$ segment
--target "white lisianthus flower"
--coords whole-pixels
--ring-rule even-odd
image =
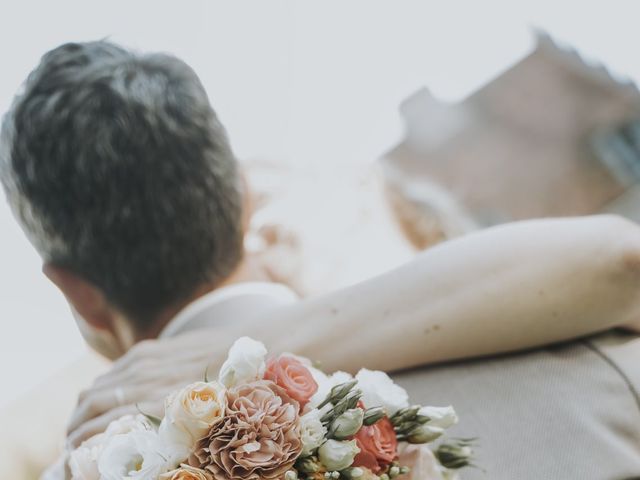
[[[248,337],[241,337],[234,343],[229,352],[228,357],[222,366],[219,375],[219,380],[225,387],[230,388],[239,384],[248,383],[263,378],[266,367],[265,358],[267,354],[267,350],[263,344]]]
[[[356,440],[346,441],[341,441],[330,439],[321,445],[318,451],[318,457],[320,461],[328,471],[338,471],[343,470],[352,465],[355,457],[360,451],[356,444]]]
[[[186,459],[194,447],[197,441],[208,433],[212,425],[223,418],[226,410],[226,388],[216,380],[212,382],[198,382],[191,384],[172,394],[165,400],[165,415],[159,428],[160,437],[164,442],[173,446],[177,457],[181,457],[179,461]]]
[[[68,463],[72,480],[100,480],[100,474],[98,470],[98,461],[103,445],[99,444],[95,444],[93,445],[83,445],[72,451],[69,455]]]
[[[115,420],[110,423],[104,433],[108,437],[120,434],[128,433],[132,431],[140,431],[155,430],[155,428],[145,416],[141,414],[135,415],[126,415]]]
[[[171,459],[169,448],[162,443],[156,431],[132,431],[128,433],[113,436],[105,446],[98,461],[98,469],[100,476],[100,480],[156,480],[161,474],[171,470],[174,466]]]
[[[392,416],[399,410],[409,406],[408,395],[406,391],[398,385],[385,373],[381,371],[373,371],[366,369],[361,369],[355,377],[358,381],[357,388],[361,389],[363,393],[362,400],[367,408],[381,406],[385,408],[388,416]]]
[[[458,417],[453,407],[451,406],[442,407],[424,406],[418,411],[419,415],[425,416],[430,418],[429,422],[426,424],[432,427],[438,427],[444,429],[446,429],[458,423]]]
[[[326,427],[322,424],[321,419],[322,413],[317,409],[313,409],[300,417],[300,436],[302,443],[302,456],[308,456],[324,442],[327,432]]]
[[[110,423],[105,432],[96,435],[88,439],[70,453],[68,461],[72,480],[100,480],[100,474],[98,468],[98,463],[101,453],[110,439],[116,435],[126,434],[132,431],[152,431],[153,427],[144,416],[140,415],[135,416],[131,415],[127,415]]]

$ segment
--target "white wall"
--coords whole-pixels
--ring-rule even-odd
[[[5,111],[16,89],[43,52],[61,43],[106,37],[139,49],[170,51],[184,58],[199,72],[241,158],[265,156],[302,164],[308,168],[326,172],[339,166],[371,161],[403,135],[396,108],[401,100],[422,84],[446,99],[459,99],[501,71],[531,46],[530,26],[539,26],[636,79],[640,79],[638,8],[635,1],[554,2],[550,1],[503,2],[334,0],[204,1],[114,0],[103,2],[85,0],[17,1],[0,0],[0,110]],[[0,376],[4,395],[0,396],[0,407],[78,356],[85,350],[61,297],[40,275],[39,261],[2,202],[0,206]]]

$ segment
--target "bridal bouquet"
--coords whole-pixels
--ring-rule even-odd
[[[166,400],[163,420],[143,415],[124,417],[112,423],[104,433],[94,436],[70,453],[69,463],[72,479],[97,480],[147,479],[153,480],[374,480],[406,479],[437,480],[455,478],[456,469],[469,464],[471,453],[468,440],[439,445],[434,451],[424,445],[441,437],[445,429],[458,421],[452,407],[409,406],[407,393],[382,372],[362,369],[355,378],[341,371],[329,376],[312,366],[308,360],[289,354],[268,358],[264,345],[244,336],[233,345],[217,379],[194,383],[172,394]]]

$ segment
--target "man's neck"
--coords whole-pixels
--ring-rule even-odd
[[[217,284],[205,284],[200,286],[188,299],[168,308],[162,312],[153,323],[153,327],[135,337],[135,343],[145,340],[157,338],[162,331],[181,310],[199,298],[220,288],[240,283],[255,281],[272,281],[264,269],[253,256],[246,256],[233,273],[221,282]]]

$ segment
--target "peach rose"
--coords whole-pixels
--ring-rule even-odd
[[[353,466],[366,467],[375,473],[379,472],[397,458],[397,450],[398,444],[396,435],[393,425],[389,419],[386,417],[370,426],[365,426],[360,429],[354,438],[360,451],[354,460]]]
[[[210,472],[215,480],[273,480],[283,478],[286,471],[292,468],[302,449],[298,402],[288,396],[284,389],[270,381],[260,380],[252,383],[239,385],[228,390],[227,394],[228,404],[225,419],[214,425],[207,436],[199,441],[189,460],[190,465]]]
[[[301,411],[318,389],[318,385],[312,375],[308,368],[297,359],[291,356],[281,355],[281,356],[273,358],[268,361],[264,377],[267,380],[272,381],[285,390],[289,396],[299,402]]]
[[[180,467],[172,471],[165,474],[161,475],[160,480],[212,480],[212,476],[207,472],[203,470],[186,465],[181,465]]]

